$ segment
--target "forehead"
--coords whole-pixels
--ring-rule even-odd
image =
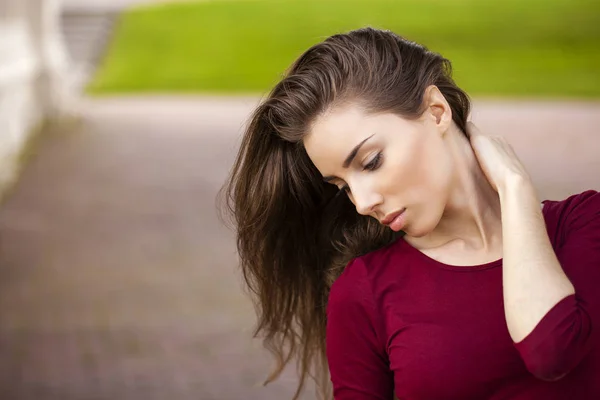
[[[314,121],[309,132],[303,140],[307,152],[312,161],[321,172],[335,163],[340,164],[356,145],[375,132],[376,116],[366,114],[362,108],[356,105],[349,105],[342,107],[336,108],[321,115]]]

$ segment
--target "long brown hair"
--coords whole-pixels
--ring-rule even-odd
[[[251,116],[229,179],[222,191],[225,209],[233,219],[237,233],[237,245],[243,276],[255,302],[258,320],[255,336],[262,336],[266,347],[276,356],[277,365],[264,384],[276,379],[291,359],[297,360],[300,381],[294,399],[298,398],[309,376],[316,380],[321,398],[332,398],[325,352],[326,307],[330,286],[351,259],[388,244],[396,238],[392,231],[382,226],[376,220],[358,214],[350,200],[333,186],[325,183],[303,148],[303,140],[316,117],[345,102],[358,102],[369,112],[392,112],[406,118],[417,118],[423,111],[423,94],[428,85],[436,85],[450,105],[454,122],[464,133],[470,108],[469,98],[452,80],[450,62],[442,56],[391,32],[370,28],[364,28],[341,34],[336,34],[313,46],[300,56]]]

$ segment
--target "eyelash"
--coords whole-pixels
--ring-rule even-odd
[[[380,167],[382,158],[382,152],[378,152],[374,158],[367,164],[363,167],[363,170],[373,171]],[[340,188],[340,192],[344,192],[349,193],[349,187],[348,185],[344,185],[344,186]]]
[[[368,170],[372,171],[376,169],[380,166],[381,159],[382,157],[382,153],[380,152],[378,152],[374,158],[366,165],[364,166],[363,170]]]

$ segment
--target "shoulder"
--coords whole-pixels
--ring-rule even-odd
[[[348,330],[373,331],[378,319],[375,304],[363,260],[359,257],[349,262],[342,273],[333,284],[330,291],[326,309],[327,331],[326,329],[328,341],[334,338],[346,335]]]
[[[381,300],[382,287],[389,283],[391,274],[398,273],[397,268],[392,267],[399,265],[398,258],[404,256],[401,240],[397,239],[389,244],[378,249],[352,259],[346,266],[340,275],[331,286],[328,303],[328,311],[339,307],[344,308],[351,306],[364,308],[371,311],[376,310]]]
[[[585,234],[586,236],[595,235],[600,237],[600,193],[595,190],[587,190],[580,193],[574,194],[562,200],[545,200],[543,211],[549,233],[554,242],[558,244],[564,243],[570,236]]]
[[[347,342],[349,330],[361,341],[369,340],[371,346],[382,354],[385,352],[384,323],[378,306],[379,302],[374,294],[371,270],[374,270],[366,261],[365,256],[361,256],[350,261],[341,275],[333,284],[330,291],[326,312],[328,342],[343,336]]]
[[[544,210],[548,212],[553,217],[563,220],[576,219],[588,215],[598,215],[600,212],[600,193],[595,190],[587,190],[580,193],[574,194],[563,200],[546,200],[543,202],[544,206]]]
[[[331,287],[328,303],[328,312],[338,307],[346,307],[352,304],[357,305],[369,300],[368,295],[370,290],[367,275],[366,265],[361,257],[353,259],[348,263],[339,277],[335,281]]]
[[[348,263],[341,274],[332,285],[329,297],[331,302],[350,302],[359,300],[363,302],[366,298],[373,299],[378,291],[377,288],[382,279],[386,279],[390,269],[385,267],[395,263],[398,256],[402,256],[402,250],[399,245],[399,240],[396,240],[385,246],[353,259]]]

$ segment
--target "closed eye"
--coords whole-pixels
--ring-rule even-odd
[[[376,155],[372,160],[363,167],[363,170],[373,171],[380,167],[381,166],[382,158],[383,157],[382,152],[380,152],[376,154]],[[346,184],[341,187],[339,187],[339,190],[338,195],[342,193],[350,194],[350,190],[349,186]]]
[[[382,152],[378,152],[374,158],[367,164],[363,167],[363,170],[368,170],[372,171],[377,169],[381,165],[382,157]]]

